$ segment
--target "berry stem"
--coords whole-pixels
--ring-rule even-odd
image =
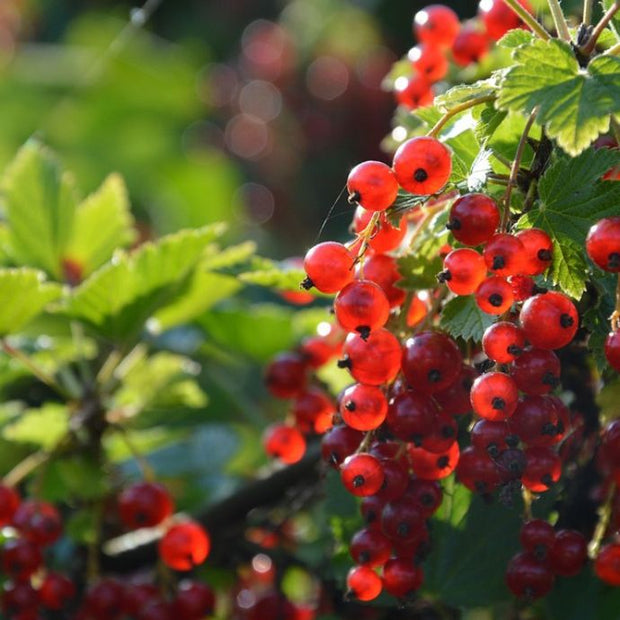
[[[588,546],[588,556],[593,559],[597,556],[602,541],[608,528],[612,513],[612,506],[616,491],[616,485],[611,483],[606,497],[604,502],[599,508],[597,512],[599,517],[593,536]]]
[[[585,57],[591,55],[594,50],[599,37],[608,24],[620,9],[620,0],[616,0],[606,12],[596,25],[588,41],[579,50]]]
[[[510,203],[512,188],[516,185],[517,177],[529,133],[534,122],[539,108],[537,106],[530,115],[527,121],[522,135],[519,141],[515,157],[513,161],[507,188],[503,199],[504,205],[504,209],[500,226],[501,230],[506,230],[509,219],[510,211]]]
[[[536,19],[525,9],[521,5],[517,0],[504,0],[514,13],[515,13],[521,18],[523,22],[529,26],[531,30],[544,40],[550,40],[552,37]]]
[[[582,22],[586,27],[591,23],[592,15],[593,0],[584,0],[583,11],[583,15]]]
[[[605,51],[605,55],[619,55],[620,53],[620,43],[617,43]]]
[[[33,362],[31,358],[21,351],[13,347],[4,339],[2,341],[2,350],[7,354],[20,362],[36,377],[43,383],[47,385],[54,390],[67,401],[73,400],[74,395],[61,386],[56,380]]]
[[[555,27],[559,37],[565,41],[570,42],[571,38],[566,20],[558,0],[548,0],[548,5],[551,12]]]
[[[461,112],[481,104],[495,101],[497,95],[485,95],[470,100],[455,106],[446,112],[442,117],[429,131],[426,136],[436,138],[441,130],[450,119]]]
[[[45,451],[38,451],[27,456],[9,471],[3,478],[3,484],[10,487],[15,487],[25,478],[36,469],[50,458],[50,453]]]
[[[620,272],[617,277],[616,296],[615,303],[615,307],[614,311],[610,317],[611,329],[614,333],[620,329]]]
[[[531,491],[524,486],[522,489],[522,495],[524,506],[524,521],[527,522],[533,518],[532,511],[532,505],[533,497]]]

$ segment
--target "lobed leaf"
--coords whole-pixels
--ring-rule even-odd
[[[449,301],[444,307],[441,314],[440,326],[455,338],[461,338],[465,340],[472,340],[475,342],[481,342],[484,331],[496,320],[494,316],[484,313],[476,304],[474,295],[457,297]]]

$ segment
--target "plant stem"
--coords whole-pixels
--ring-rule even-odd
[[[37,468],[44,463],[50,458],[50,452],[39,451],[29,455],[21,461],[2,478],[3,482],[6,486],[15,487],[25,478]]]
[[[592,12],[593,0],[584,0],[583,11],[583,16],[582,20],[583,24],[587,26],[591,23],[592,16]]]
[[[560,38],[570,43],[571,38],[566,20],[558,0],[547,0],[552,16],[556,30]]]
[[[615,308],[610,318],[611,329],[614,333],[620,329],[620,274],[619,272],[617,279],[616,295],[615,304]]]
[[[19,361],[36,377],[43,383],[47,385],[68,401],[72,400],[73,396],[66,390],[51,376],[33,362],[31,358],[21,351],[10,345],[4,338],[2,341],[2,350],[7,354]]]
[[[550,40],[552,37],[536,19],[516,0],[504,0],[506,4],[511,8],[511,10],[519,16],[525,24],[529,26],[531,30],[544,40]]]
[[[533,499],[531,491],[523,486],[522,492],[522,496],[524,504],[524,520],[528,521],[532,519],[532,512],[531,508]]]
[[[501,225],[501,230],[505,230],[509,219],[510,209],[510,200],[513,186],[515,186],[516,182],[528,135],[535,120],[539,108],[535,108],[526,122],[523,133],[519,141],[515,157],[513,161],[507,188],[504,197],[504,208]]]
[[[610,48],[605,51],[604,54],[607,55],[616,55],[620,54],[620,43],[617,43]]]
[[[612,6],[607,11],[596,25],[590,37],[584,46],[579,51],[585,56],[589,56],[594,50],[598,39],[608,24],[620,8],[620,0],[616,0]]]
[[[447,122],[457,114],[468,109],[484,103],[495,101],[496,97],[495,95],[485,95],[470,100],[456,106],[447,111],[442,117],[429,131],[426,135],[432,137],[436,137]]]
[[[616,485],[612,483],[609,485],[609,489],[605,501],[598,510],[599,519],[596,526],[592,539],[588,546],[588,553],[590,558],[595,558],[598,554],[599,549],[602,541],[608,528],[612,513],[612,506],[616,490]]]
[[[126,429],[120,425],[114,425],[110,427],[117,431],[122,438],[137,463],[143,477],[146,482],[153,482],[156,478],[155,472],[144,456],[137,448],[130,438]]]

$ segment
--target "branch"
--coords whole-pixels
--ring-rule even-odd
[[[460,104],[452,108],[444,114],[440,120],[432,127],[426,135],[430,137],[436,137],[447,122],[457,114],[468,109],[484,103],[495,101],[496,97],[495,95],[485,95]]]
[[[536,19],[516,0],[504,0],[506,4],[510,7],[513,12],[517,14],[526,25],[543,40],[550,40],[552,37]]]
[[[612,6],[607,11],[596,25],[589,39],[580,49],[581,53],[586,56],[590,56],[594,50],[598,39],[608,24],[620,9],[620,0],[616,0]]]
[[[571,42],[571,37],[569,31],[568,26],[561,7],[558,0],[548,0],[548,5],[550,9],[556,30],[560,38],[567,42]]]

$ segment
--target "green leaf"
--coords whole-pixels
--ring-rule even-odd
[[[513,55],[516,64],[508,70],[501,84],[498,104],[501,109],[514,110],[528,115],[538,106],[537,122],[544,125],[549,137],[556,139],[560,147],[570,155],[577,155],[590,145],[598,135],[609,130],[610,115],[620,113],[620,58],[609,56],[598,56],[591,61],[585,70],[581,69],[569,44],[555,39],[544,41],[537,39],[530,44],[516,48]]]
[[[76,204],[72,183],[67,175],[62,172],[59,162],[49,150],[35,141],[29,141],[20,150],[5,172],[1,184],[9,232],[7,240],[7,252],[16,264],[40,268],[59,280],[63,277],[61,263],[72,232]]]
[[[472,340],[475,342],[480,342],[484,332],[495,320],[494,316],[484,313],[476,304],[474,296],[470,296],[458,297],[451,300],[444,306],[441,316],[440,326],[454,337],[459,337],[465,340]]]
[[[90,456],[77,454],[51,461],[43,471],[41,478],[42,486],[42,497],[49,501],[67,501],[68,497],[89,500],[99,499],[108,493],[110,484],[109,473],[103,470],[100,463]]]
[[[507,116],[506,111],[496,109],[492,102],[482,107],[478,108],[480,110],[477,116],[477,121],[474,132],[479,142],[484,145],[488,139],[492,136]],[[477,110],[476,109],[473,113],[475,119]]]
[[[38,409],[29,409],[22,412],[18,419],[2,428],[2,436],[6,439],[22,443],[32,444],[47,450],[53,448],[60,439],[64,436],[68,429],[68,423],[69,417],[67,409],[64,405],[53,403],[48,403]]]
[[[539,202],[536,208],[523,215],[516,224],[518,228],[534,227],[543,228],[551,237],[554,244],[554,254],[549,276],[552,282],[574,298],[579,298],[585,289],[588,265],[584,249],[585,238],[590,227],[599,219],[616,214],[620,203],[620,184],[600,181],[601,175],[620,161],[620,153],[607,149],[590,149],[573,158],[559,156],[548,169],[539,182]]]
[[[62,293],[62,288],[57,284],[44,281],[44,274],[34,269],[26,268],[18,269],[0,269],[0,298],[6,301],[0,308],[0,336],[17,332],[32,319],[36,316],[51,302],[59,298]]]
[[[506,33],[497,43],[497,45],[508,49],[516,48],[530,43],[534,40],[534,35],[531,31],[522,29],[513,29]]]
[[[102,184],[100,188],[81,203],[77,209],[71,238],[66,248],[64,257],[80,265],[83,277],[87,276],[110,259],[117,248],[129,245],[134,239],[133,219],[130,213],[127,190],[121,176],[113,173]]]
[[[437,256],[416,253],[403,255],[397,259],[398,270],[402,277],[396,284],[400,288],[407,290],[422,290],[437,287],[437,275],[442,271],[442,260]]]
[[[446,112],[460,105],[482,97],[493,96],[497,93],[499,76],[493,76],[487,79],[478,81],[471,84],[462,84],[451,88],[444,93],[436,97],[434,101],[435,106],[442,112]]]
[[[616,379],[603,387],[596,397],[596,403],[600,409],[599,418],[604,425],[614,420],[620,418],[620,409],[618,405],[620,401],[620,379]]]
[[[274,262],[270,268],[241,273],[238,278],[243,282],[250,284],[277,289],[283,291],[300,291],[300,283],[305,279],[306,275],[303,269],[283,269]],[[307,292],[313,293],[312,290]]]
[[[610,330],[610,323],[609,319],[615,308],[616,284],[617,280],[615,274],[605,273],[597,270],[591,281],[591,285],[593,289],[592,294],[586,293],[584,300],[586,309],[583,313],[581,322],[583,327],[589,331],[588,347],[600,372],[602,372],[609,367],[607,360],[604,354],[604,344]]]
[[[214,225],[195,230],[186,230],[163,237],[156,242],[144,244],[131,254],[118,252],[112,261],[98,270],[74,290],[66,305],[66,310],[72,317],[85,321],[106,337],[124,342],[136,336],[148,320],[157,311],[178,300],[188,290],[188,279],[199,264],[206,246],[224,231],[222,225]]]
[[[610,22],[609,27],[611,31],[615,36],[616,41],[620,40],[620,17],[617,12]],[[614,4],[614,0],[602,0],[602,5],[605,11],[609,10],[612,6]],[[600,37],[599,42],[600,44]]]

